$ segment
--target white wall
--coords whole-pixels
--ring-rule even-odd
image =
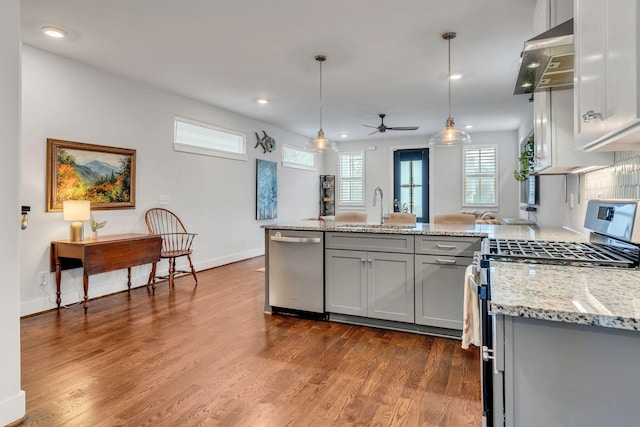
[[[20,388],[20,330],[19,307],[20,295],[19,248],[20,232],[19,170],[20,147],[20,70],[19,41],[20,29],[19,0],[3,0],[0,4],[0,56],[3,62],[0,71],[0,136],[3,152],[0,158],[0,168],[2,175],[0,186],[3,202],[0,206],[0,242],[0,266],[2,273],[2,296],[0,300],[0,342],[2,346],[0,353],[0,425],[6,425],[22,418],[25,414],[25,394]]]
[[[136,210],[93,211],[96,220],[107,222],[102,234],[146,232],[143,216],[147,208],[158,206],[160,194],[169,196],[170,204],[167,208],[177,213],[192,232],[198,232],[193,257],[196,269],[200,270],[259,255],[264,252],[264,232],[259,226],[267,221],[255,221],[255,158],[278,162],[278,221],[318,216],[318,172],[281,167],[281,148],[284,143],[304,147],[305,138],[260,122],[141,84],[29,46],[23,46],[22,121],[22,191],[23,203],[32,205],[31,221],[21,246],[21,315],[37,312],[55,307],[55,279],[52,273],[44,290],[40,289],[38,272],[49,271],[49,241],[68,238],[68,224],[63,221],[61,212],[46,213],[46,138],[137,149]],[[176,152],[172,150],[174,114],[246,133],[249,158],[247,162]],[[126,270],[90,276],[90,298],[126,289]],[[82,272],[78,269],[63,272],[62,282],[63,304],[79,301],[82,295]],[[275,152],[263,154],[261,147],[255,148],[255,131],[263,131],[274,138],[279,146]],[[145,283],[150,267],[144,266],[132,269],[134,287]],[[158,268],[167,270],[164,262]]]
[[[380,215],[379,206],[372,207],[373,192],[376,187],[380,186],[385,194],[384,209],[385,213],[392,211],[393,197],[393,178],[391,174],[393,167],[393,149],[404,148],[428,147],[426,137],[392,137],[383,139],[375,138],[358,141],[342,141],[338,143],[340,152],[364,151],[366,166],[365,184],[366,210],[370,221],[377,221]],[[462,149],[457,147],[430,148],[430,215],[457,211],[462,209]],[[471,134],[473,145],[496,144],[498,148],[499,176],[499,207],[496,217],[519,217],[519,187],[513,176],[513,172],[516,168],[518,153],[518,135],[516,130],[507,132],[475,132]],[[325,164],[326,173],[338,175],[337,155],[327,157]],[[375,146],[375,150],[368,149]]]

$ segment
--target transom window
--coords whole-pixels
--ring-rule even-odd
[[[300,169],[315,170],[315,154],[297,147],[286,145],[282,145],[282,163],[284,167],[298,168]]]
[[[174,118],[174,149],[177,151],[241,160],[248,160],[246,149],[246,135],[243,133],[218,127],[205,123],[177,116]]]

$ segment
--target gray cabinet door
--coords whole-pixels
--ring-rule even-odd
[[[414,274],[413,255],[407,254],[369,252],[367,260],[368,268],[368,317],[373,318],[411,323],[414,323]]]
[[[338,250],[326,249],[325,254],[325,311],[329,312],[367,317],[367,275],[368,263],[367,252],[362,251]]]
[[[422,255],[415,255],[415,324],[462,330],[463,326],[464,280],[466,267],[472,262],[472,257],[457,257]]]

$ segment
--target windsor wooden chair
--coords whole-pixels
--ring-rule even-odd
[[[196,287],[198,283],[196,273],[191,258],[193,240],[197,234],[188,232],[179,217],[169,210],[162,208],[151,208],[145,214],[145,219],[146,225],[150,234],[156,234],[161,236],[162,240],[161,259],[168,259],[168,274],[164,276],[160,276],[156,274],[157,263],[153,263],[147,286],[151,285],[153,294],[155,292],[155,286],[157,279],[168,279],[170,288],[174,288],[174,278],[176,274],[183,273],[191,273],[194,278]],[[186,257],[189,264],[190,270],[178,270],[176,267],[176,258]]]

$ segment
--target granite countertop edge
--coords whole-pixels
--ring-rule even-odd
[[[539,309],[523,306],[509,306],[496,303],[491,303],[492,313],[513,317],[521,317],[548,321],[577,324],[583,325],[635,331],[640,331],[640,319],[634,318],[573,312]]]
[[[500,225],[486,224],[464,225],[419,223],[411,226],[396,224],[353,224],[330,221],[302,220],[298,221],[285,221],[260,225],[266,230],[286,230],[355,233],[410,235],[426,235],[435,236],[493,238],[534,240],[575,241],[588,241],[588,237],[574,231],[558,227],[540,227],[529,225]]]
[[[490,269],[492,288],[491,310],[495,313],[507,316],[528,318],[633,331],[640,331],[640,269],[615,269],[546,265],[540,264],[536,265],[499,262],[492,262]]]

